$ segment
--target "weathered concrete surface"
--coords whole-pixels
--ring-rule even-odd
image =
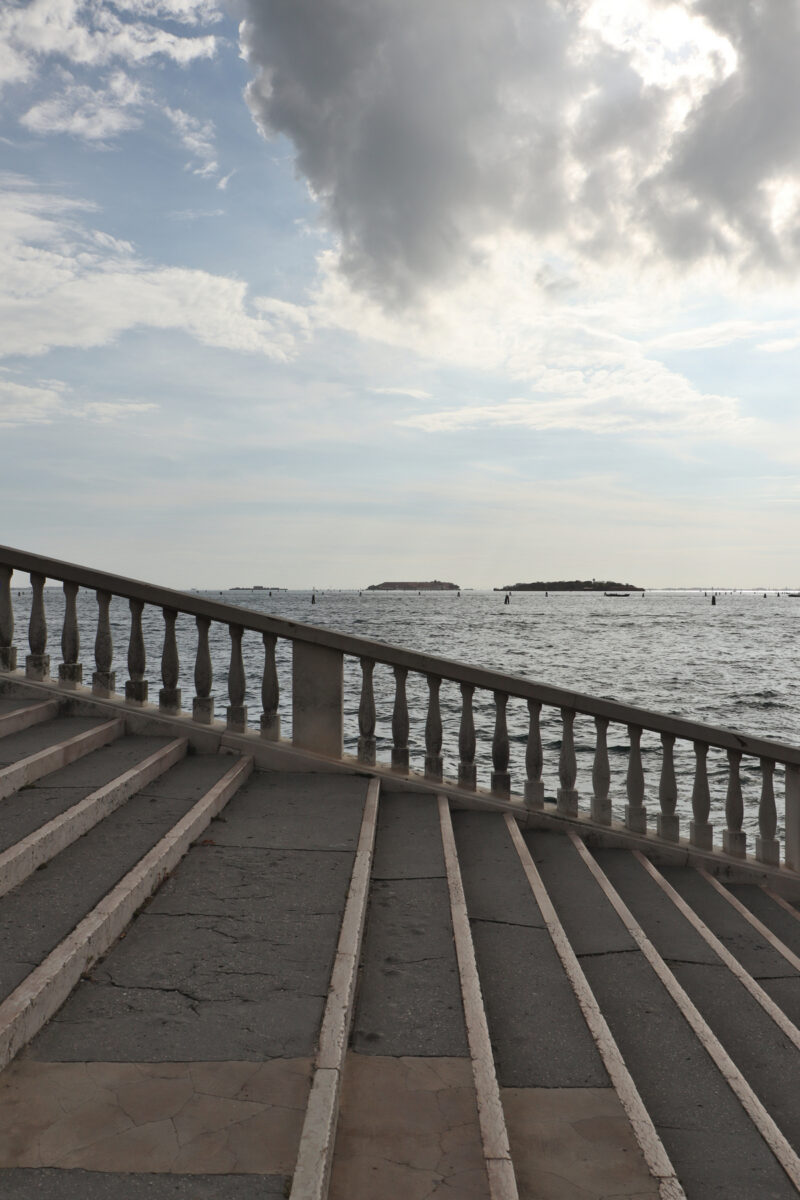
[[[187,758],[124,805],[0,900],[0,995],[7,995],[78,923],[91,909],[187,810],[227,771],[232,763],[225,755]]]
[[[463,1200],[489,1200],[488,1184],[483,1158],[470,1059],[445,1057],[386,1057],[351,1053],[347,1056],[329,1200],[431,1200],[435,1197]]]
[[[337,779],[285,776],[287,794],[295,781],[302,797],[290,818],[273,781],[256,773],[241,789],[104,961],[98,965],[32,1045],[30,1053],[41,1060],[129,1062],[220,1059],[258,1061],[275,1057],[296,1058],[314,1053],[350,877],[367,781],[350,781],[336,800]],[[326,804],[330,804],[339,842],[348,842],[354,849],[330,850],[304,848],[319,845]],[[306,826],[297,819],[300,804],[308,802]]]
[[[791,949],[797,954],[800,954],[800,920],[787,911],[766,893],[761,887],[751,884],[727,884],[728,890]]]
[[[605,1200],[625,1197],[631,1200],[658,1200],[658,1185],[649,1172],[626,1115],[614,1090],[610,1088],[565,1088],[505,1089],[501,1093],[521,1200]]]
[[[2,822],[0,826],[0,851],[6,849],[81,800],[85,796],[130,769],[167,744],[170,739],[162,737],[131,737],[124,737],[105,747],[40,779],[2,802]]]
[[[141,1173],[135,1175],[78,1170],[34,1169],[6,1170],[1,1177],[4,1200],[260,1200],[264,1197],[287,1197],[287,1180],[284,1176],[202,1175],[164,1175]]]
[[[311,1059],[283,1059],[266,1063],[238,1062],[154,1063],[44,1063],[22,1058],[0,1076],[0,1167],[84,1168],[92,1171],[129,1172],[212,1174],[292,1174],[311,1077]]]
[[[608,1087],[608,1076],[542,918],[504,821],[495,814],[454,813],[453,822],[485,1006],[500,1087],[545,1088]]]
[[[795,1190],[707,1054],[635,945],[590,874],[582,867],[576,851],[568,841],[553,834],[524,835],[572,943],[578,947],[581,965],[645,1104],[690,1200],[752,1200],[763,1197],[775,1200],[796,1196]],[[703,963],[706,956],[692,943],[692,949]]]
[[[360,981],[352,1039],[353,1048],[362,1053],[380,1055],[453,1057],[468,1056],[467,1042],[436,801],[434,796],[398,794],[381,798]]]
[[[44,749],[101,725],[101,719],[89,716],[72,717],[60,716],[52,720],[28,728],[19,732],[0,739],[0,767],[9,766]]]
[[[800,1056],[790,1040],[739,981],[732,974],[637,860],[618,851],[601,851],[596,856],[645,931],[790,1142],[800,1145]],[[746,948],[751,965],[782,972],[783,999],[796,1014],[800,1003],[800,975],[765,943],[760,950],[752,945],[756,932],[710,888],[714,895],[702,905],[717,917],[716,900],[737,919],[733,922],[723,910],[729,950]],[[776,981],[773,976],[760,981],[768,992]]]

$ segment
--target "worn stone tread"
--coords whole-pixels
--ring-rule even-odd
[[[86,796],[131,768],[171,741],[168,737],[130,736],[122,738],[48,775],[2,801],[2,821],[0,825],[0,851],[5,850],[78,802]]]
[[[608,1077],[569,982],[548,933],[501,814],[455,812],[453,823],[484,1002],[500,1086],[514,1088],[550,1088],[608,1087]]]
[[[390,793],[380,800],[373,871],[369,895],[360,982],[351,1043],[357,1052],[387,1056],[460,1057],[469,1055],[450,911],[450,904],[435,797]]]
[[[524,836],[573,946],[579,947],[580,963],[689,1200],[703,1200],[707,1197],[747,1200],[763,1196],[777,1200],[796,1196],[795,1190],[723,1078],[612,909],[569,841],[557,834],[528,832]],[[702,966],[705,956],[693,956]]]
[[[263,1197],[286,1197],[287,1176],[221,1175],[128,1174],[78,1170],[16,1168],[0,1171],[0,1189],[5,1200],[259,1200]]]
[[[0,995],[6,996],[19,984],[183,814],[231,767],[229,757],[212,755],[186,758],[69,846],[0,900]]]
[[[350,878],[367,782],[346,779],[342,790],[347,801],[332,809],[335,824],[352,849],[330,850],[269,845],[286,839],[287,820],[280,792],[269,774],[254,773],[132,924],[126,936],[90,973],[28,1052],[48,1061],[89,1061],[258,1060],[314,1054]],[[317,821],[324,823],[324,805],[330,801],[332,778],[307,776],[304,786],[316,791]],[[304,834],[293,817],[292,839],[316,843],[322,835],[319,827]],[[343,810],[349,809],[350,833],[345,828]]]
[[[0,739],[0,769],[14,764],[23,759],[96,727],[104,723],[105,718],[95,717],[59,716],[48,721],[30,727]]]
[[[625,851],[603,850],[595,856],[655,946],[789,1141],[795,1146],[800,1145],[800,1054],[762,1007],[709,948],[710,959],[701,959],[691,948],[699,935],[638,861]],[[783,1000],[796,1008],[800,999],[800,975],[784,962]],[[755,937],[759,936],[733,909],[729,909]],[[765,946],[756,961],[763,962],[772,948]],[[679,949],[682,936],[690,948],[684,956]],[[795,1003],[788,993],[788,984],[794,984]],[[747,932],[739,940],[749,945],[752,940]],[[763,980],[763,986],[768,992],[771,980]],[[715,895],[721,905],[725,900]],[[751,947],[751,958],[757,957]]]

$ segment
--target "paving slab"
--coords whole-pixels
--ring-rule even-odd
[[[97,727],[103,723],[103,718],[95,717],[59,717],[55,718],[0,739],[0,768],[12,765],[20,760],[75,736]]]
[[[230,761],[222,755],[187,758],[125,804],[0,899],[0,994],[6,995],[57,945],[123,876],[230,767]]]
[[[347,1056],[334,1155],[329,1200],[424,1200],[451,1197],[461,1200],[489,1200],[488,1182],[484,1163],[470,1060],[462,1058],[434,1057],[381,1057],[351,1053]]]
[[[286,829],[279,798],[270,780],[259,800],[257,775],[233,799],[129,928],[126,936],[92,971],[29,1050],[37,1058],[50,1061],[161,1061],[210,1059],[255,1061],[314,1054],[354,858],[354,850],[276,849],[268,847]],[[348,784],[350,829],[346,837],[355,846],[367,784],[361,780],[358,790]],[[319,797],[326,795],[331,781],[320,778]],[[321,836],[319,828],[305,836],[312,842]],[[263,801],[263,822],[254,815]],[[297,841],[304,831],[296,828],[292,840]],[[343,834],[341,812],[335,818]]]
[[[2,801],[2,822],[0,826],[0,851],[5,850],[81,800],[92,792],[133,767],[164,746],[172,739],[161,737],[146,737],[128,736],[121,739],[47,776]]]
[[[608,1077],[535,900],[502,814],[454,812],[454,829],[485,1007],[500,1086],[516,1088],[551,1088],[608,1087]]]
[[[312,1059],[279,1059],[271,1062],[129,1063],[45,1063],[22,1057],[0,1079],[0,1168],[51,1167],[136,1173],[145,1167],[149,1173],[286,1175],[293,1173],[310,1086]]]
[[[651,1176],[616,1092],[607,1088],[563,1088],[503,1089],[501,1094],[521,1200],[617,1200],[659,1200],[658,1183]]]

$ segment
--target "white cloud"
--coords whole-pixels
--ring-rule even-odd
[[[146,99],[143,89],[120,70],[110,77],[106,87],[99,89],[70,82],[57,94],[32,106],[20,119],[22,124],[35,133],[50,135],[64,133],[95,143],[103,143],[122,132],[138,127],[141,123],[140,113]]]
[[[429,392],[419,389],[395,386],[396,387],[373,387],[369,389],[372,393],[382,395],[393,395],[406,396],[420,401],[430,399],[431,395]]]
[[[20,384],[0,375],[0,429],[31,425],[48,425],[60,420],[78,419],[105,424],[156,410],[158,406],[154,403],[122,400],[101,401],[82,403],[72,395],[69,385],[60,380],[41,380],[34,384]]]
[[[178,135],[185,149],[190,152],[196,161],[195,165],[187,164],[187,169],[191,169],[196,174],[206,177],[216,174],[218,167],[215,155],[214,142],[214,122],[201,120],[182,110],[165,107],[164,112]]]
[[[338,242],[337,265],[356,289],[408,313],[432,291],[457,285],[481,266],[485,239],[527,233],[543,251],[585,268],[593,263],[686,273],[713,262],[749,279],[794,273],[800,260],[800,127],[795,118],[800,98],[800,10],[795,3],[764,7],[749,0],[577,0],[569,4],[530,4],[528,0],[466,0],[454,7],[421,0],[330,0],[323,6],[312,0],[242,0],[241,46],[254,74],[246,98],[264,135],[285,134],[295,145],[296,161]]]
[[[87,227],[79,220],[88,207],[23,186],[25,182],[6,176],[8,186],[0,198],[0,354],[38,355],[56,346],[95,346],[109,343],[126,330],[140,326],[183,331],[209,345],[261,354],[283,361],[291,356],[308,327],[308,315],[296,306],[266,297],[251,298],[243,281],[196,270],[148,264],[138,258],[130,245]]]
[[[132,65],[160,57],[184,65],[196,59],[212,57],[218,42],[213,35],[178,35],[152,22],[156,16],[173,15],[186,22],[213,18],[217,6],[199,3],[130,3],[116,6],[103,0],[8,0],[0,13],[0,44],[5,48],[0,63],[5,62],[5,72],[11,79],[30,78],[39,59],[53,55],[74,65],[101,67],[118,61]],[[123,20],[114,9],[120,7],[150,20]]]

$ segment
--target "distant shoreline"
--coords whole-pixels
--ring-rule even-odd
[[[521,583],[492,588],[496,592],[520,592],[565,591],[570,592],[581,591],[604,592],[608,591],[625,592],[642,592],[647,590],[640,586],[612,581],[582,580],[560,581]]]
[[[460,591],[460,586],[454,583],[435,580],[432,581],[385,582],[375,585],[369,585],[366,590],[380,590],[419,591]]]

